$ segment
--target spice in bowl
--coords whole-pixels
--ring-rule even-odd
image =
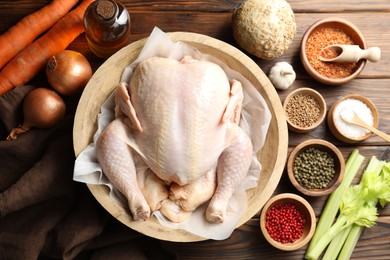
[[[331,183],[335,176],[335,166],[333,157],[326,151],[312,147],[305,150],[298,154],[294,162],[294,176],[300,185],[301,185],[308,189],[322,189],[328,187],[330,183]]]
[[[337,79],[344,78],[349,76],[353,73],[356,68],[357,62],[325,62],[320,60],[320,56],[327,58],[334,58],[338,56],[338,53],[331,48],[325,48],[328,46],[336,44],[351,45],[355,44],[354,40],[342,30],[338,28],[328,27],[321,27],[323,28],[318,28],[313,31],[308,38],[306,44],[306,54],[309,62],[312,67],[319,73],[324,76],[328,78],[333,78]]]
[[[329,111],[328,118],[328,122],[329,128],[334,136],[340,140],[349,143],[354,143],[365,140],[372,135],[372,132],[364,128],[348,122],[344,119],[352,118],[355,114],[364,122],[368,125],[376,128],[378,125],[378,112],[375,106],[372,101],[365,97],[360,95],[354,94],[349,95],[345,96],[336,102],[332,105]]]
[[[308,94],[298,94],[293,96],[287,104],[286,108],[286,112],[288,117],[292,123],[300,127],[309,127],[318,121],[320,114],[320,106],[316,99]]]
[[[287,173],[291,182],[297,190],[306,195],[311,196],[319,196],[328,195],[338,187],[344,176],[345,162],[343,156],[337,147],[328,141],[320,139],[309,139],[296,146],[290,153],[287,164]]]
[[[318,21],[312,24],[305,32],[302,39],[300,49],[300,58],[303,65],[308,74],[316,80],[324,84],[331,85],[338,85],[346,83],[358,76],[365,66],[367,59],[361,59],[357,61],[355,59],[344,61],[325,61],[337,56],[341,57],[344,53],[338,48],[334,46],[348,46],[352,47],[357,46],[357,50],[367,51],[367,45],[363,35],[355,25],[344,19],[334,17],[330,17]]]
[[[289,128],[292,132],[303,133],[311,131],[321,123],[325,117],[326,111],[326,104],[323,98],[320,93],[310,88],[299,88],[289,94],[286,98],[284,102],[284,107],[286,115]]]
[[[316,217],[313,209],[306,199],[296,194],[290,193],[281,193],[271,198],[264,206],[260,215],[260,226],[262,233],[267,241],[276,248],[286,251],[296,250],[306,245],[313,235],[316,225]]]
[[[306,221],[304,215],[300,211],[297,206],[291,203],[282,203],[273,205],[267,212],[266,215],[266,221],[265,226],[270,237],[276,241],[283,244],[292,243],[299,239],[302,235],[304,230],[304,225]]]

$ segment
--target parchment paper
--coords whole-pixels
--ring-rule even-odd
[[[261,165],[255,154],[262,148],[268,129],[271,118],[270,112],[263,98],[250,82],[239,73],[230,69],[223,63],[216,58],[200,52],[194,48],[181,42],[174,42],[163,32],[159,28],[155,28],[149,37],[138,58],[124,70],[121,80],[123,82],[129,82],[133,71],[139,62],[149,57],[158,56],[179,60],[185,55],[190,55],[199,60],[208,60],[220,65],[226,73],[229,79],[235,79],[241,81],[244,91],[244,97],[241,122],[240,126],[251,138],[253,146],[253,154],[251,166],[245,179],[241,185],[236,191],[230,201],[225,221],[219,224],[210,223],[205,219],[204,214],[208,201],[200,207],[185,221],[181,223],[173,223],[168,220],[158,211],[153,213],[152,217],[156,217],[161,224],[172,229],[183,229],[196,235],[209,239],[222,240],[228,238],[234,230],[247,207],[247,201],[246,190],[256,187],[261,170]],[[96,158],[95,147],[95,143],[103,129],[114,119],[114,98],[112,94],[102,105],[100,114],[98,116],[98,129],[94,136],[93,142],[83,151],[80,154],[76,160],[74,170],[74,180],[85,183],[106,185],[111,189],[110,196],[126,207],[126,202],[122,196],[116,190],[105,176]]]

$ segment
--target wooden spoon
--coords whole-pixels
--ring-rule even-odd
[[[336,57],[332,58],[327,58],[320,56],[319,60],[326,62],[356,62],[360,60],[361,59],[366,59],[371,62],[375,62],[379,61],[381,56],[381,52],[380,48],[376,47],[372,47],[368,49],[361,49],[359,45],[331,45],[326,47],[322,50],[329,49],[331,49],[338,54]]]
[[[367,129],[376,134],[385,140],[389,142],[390,142],[390,135],[387,134],[371,126],[365,122],[352,110],[346,109],[347,111],[342,110],[340,115],[342,119],[346,122],[360,126]],[[352,117],[351,115],[352,113]]]

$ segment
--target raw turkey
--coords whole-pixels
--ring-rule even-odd
[[[253,154],[251,139],[239,126],[243,96],[241,82],[234,80],[229,81],[223,69],[214,63],[196,60],[190,56],[185,56],[180,60],[158,57],[151,57],[139,63],[135,70],[129,83],[120,83],[115,92],[115,119],[107,126],[98,139],[96,146],[97,157],[104,173],[111,182],[126,198],[134,220],[146,220],[152,211],[160,210],[163,215],[174,222],[182,221],[202,204],[207,203],[206,220],[218,223],[224,221],[229,200],[248,172]]]

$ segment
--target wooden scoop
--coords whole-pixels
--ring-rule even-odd
[[[340,114],[341,118],[346,122],[356,125],[360,126],[367,129],[376,134],[385,140],[389,142],[390,142],[390,135],[387,134],[371,126],[362,120],[355,112],[355,111],[349,109],[345,109],[348,111],[343,110]],[[352,117],[351,115],[352,113]]]
[[[379,61],[381,57],[381,51],[379,47],[372,47],[368,49],[364,50],[365,49],[361,49],[359,45],[331,45],[324,48],[321,53],[328,48],[333,50],[334,52],[338,54],[336,57],[332,58],[327,58],[320,56],[319,60],[326,62],[356,62],[360,60],[361,59],[367,59],[368,61],[375,62]]]

